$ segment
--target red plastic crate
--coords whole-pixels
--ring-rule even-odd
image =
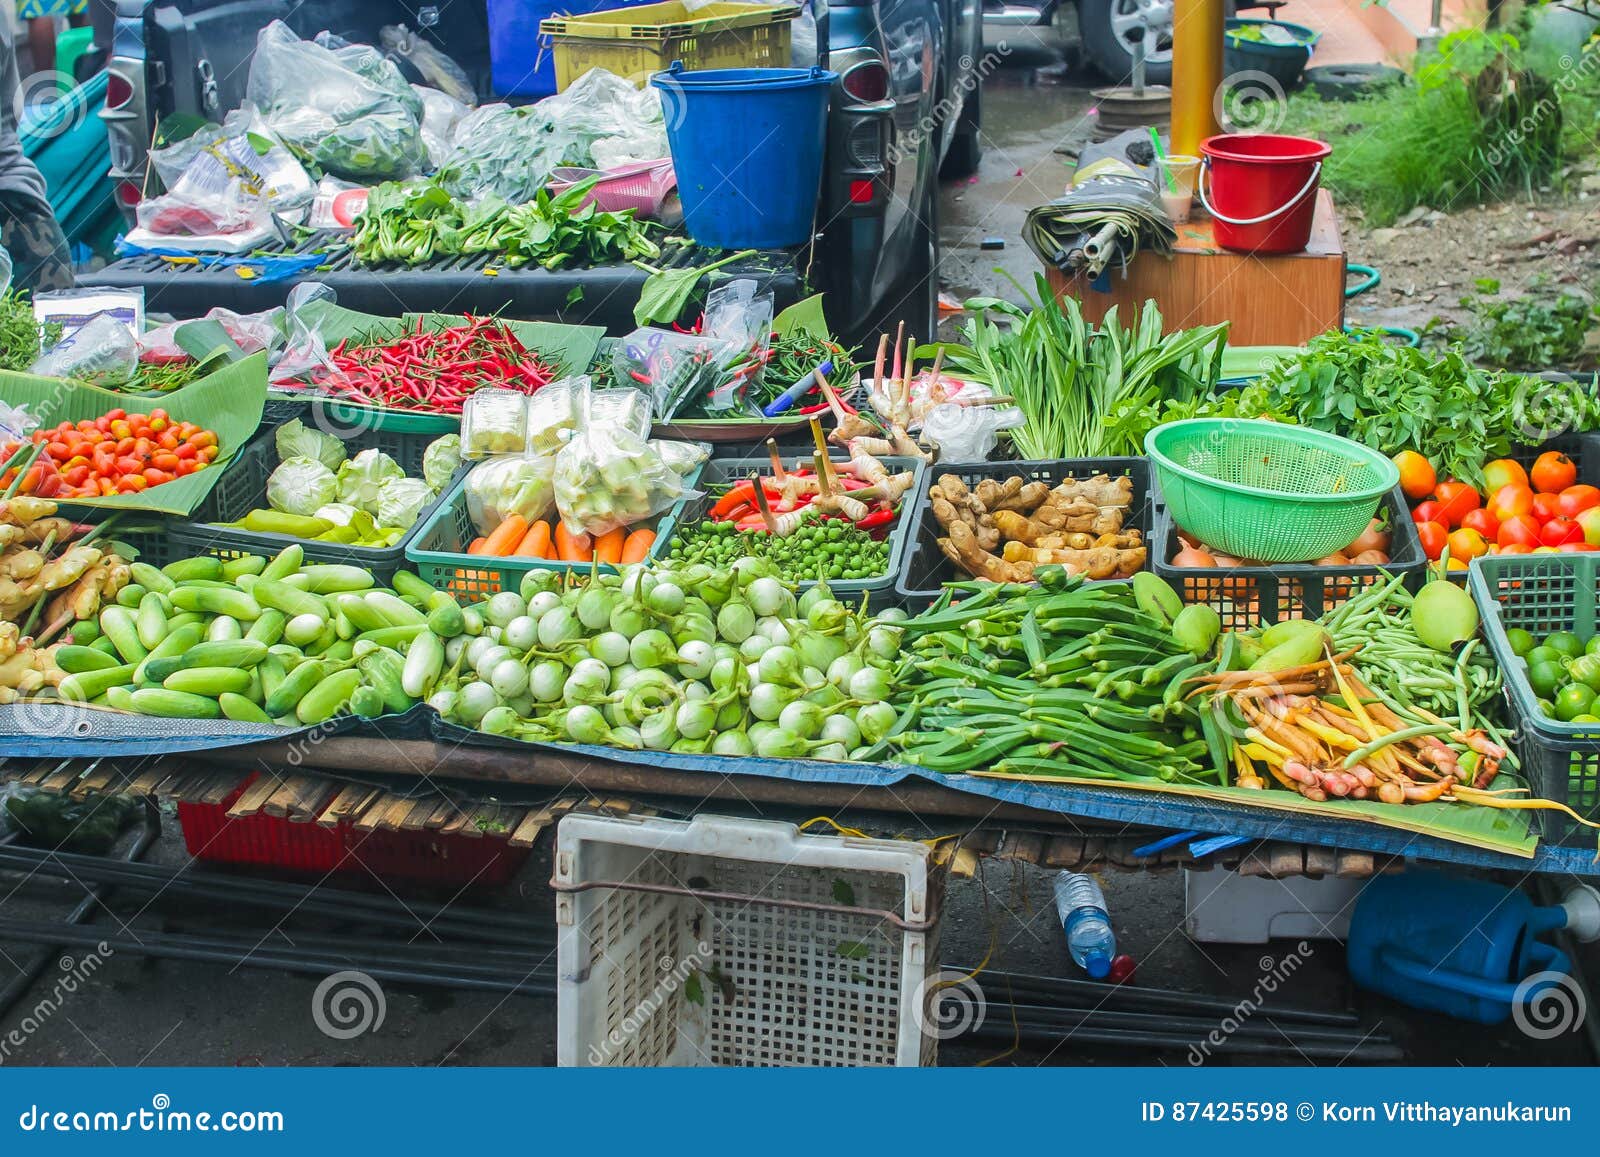
[[[505,838],[446,835],[431,831],[363,831],[344,821],[332,827],[259,813],[230,819],[227,812],[259,775],[254,772],[219,804],[178,803],[178,818],[189,855],[210,862],[264,866],[305,873],[371,873],[383,878],[453,886],[499,886],[511,881],[528,858],[532,848],[510,848]]]

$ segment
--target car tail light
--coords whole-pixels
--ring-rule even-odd
[[[133,82],[125,76],[114,70],[108,70],[105,107],[109,109],[120,109],[131,101],[135,94]]]
[[[875,194],[874,182],[869,179],[864,180],[860,179],[850,181],[849,193],[851,203],[864,204],[872,202]]]
[[[841,78],[841,88],[852,100],[862,103],[869,103],[885,100],[889,90],[889,75],[886,67],[880,59],[863,62],[847,70]]]
[[[136,207],[142,199],[141,187],[133,181],[120,181],[116,187],[116,194],[118,202],[123,206],[129,208]]]
[[[849,158],[857,167],[874,167],[882,164],[884,129],[878,118],[857,118],[858,122],[849,130],[846,146]]]

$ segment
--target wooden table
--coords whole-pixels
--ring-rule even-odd
[[[1236,345],[1298,345],[1325,331],[1343,326],[1346,258],[1331,194],[1319,189],[1308,248],[1293,254],[1255,255],[1220,249],[1214,242],[1212,221],[1199,209],[1189,223],[1177,227],[1178,237],[1171,259],[1142,251],[1124,272],[1108,269],[1109,293],[1095,288],[1084,277],[1068,278],[1053,267],[1046,271],[1056,294],[1078,298],[1088,321],[1098,321],[1115,305],[1125,322],[1142,302],[1152,298],[1161,310],[1167,330],[1230,322],[1229,341]]]

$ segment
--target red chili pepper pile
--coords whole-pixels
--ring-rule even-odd
[[[459,414],[467,397],[481,387],[497,387],[531,394],[554,379],[557,371],[522,343],[507,325],[495,318],[468,316],[466,323],[440,330],[423,329],[420,318],[416,330],[386,345],[340,343],[330,354],[335,371],[319,373],[313,380],[317,387],[346,395],[347,400],[388,408]]]

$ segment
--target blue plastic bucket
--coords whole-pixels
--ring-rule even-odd
[[[676,61],[669,71],[653,75],[651,84],[661,91],[669,141],[687,228],[700,245],[725,248],[781,248],[803,244],[810,238],[821,179],[829,90],[837,75],[824,69],[739,69],[687,71]]]
[[[540,98],[555,94],[557,89],[553,52],[549,44],[540,38],[541,20],[558,16],[586,15],[597,11],[636,7],[651,0],[487,0],[491,73],[491,86],[496,96]]]

